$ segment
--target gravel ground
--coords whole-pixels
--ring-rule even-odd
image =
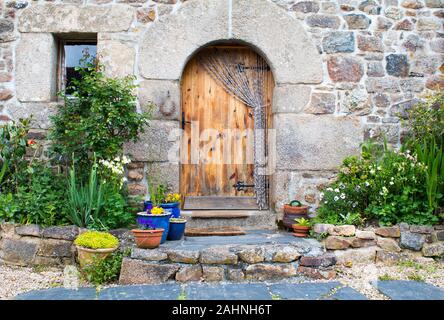
[[[13,297],[18,294],[33,290],[49,288],[60,286],[63,284],[63,270],[55,268],[44,268],[46,269],[32,268],[18,267],[4,266],[0,265],[0,299],[8,299]]]
[[[407,262],[403,262],[396,265],[390,266],[381,263],[375,264],[357,264],[350,267],[341,266],[337,268],[338,273],[337,280],[344,284],[349,286],[366,295],[369,299],[384,300],[389,299],[379,292],[376,288],[371,285],[370,281],[381,280],[409,280],[424,281],[439,287],[444,288],[444,263],[436,262],[429,259],[413,259]]]
[[[337,267],[338,276],[334,280],[338,281],[355,289],[365,295],[370,299],[382,300],[389,299],[380,293],[370,282],[380,279],[391,280],[412,280],[423,281],[444,288],[444,263],[436,262],[430,259],[418,258],[412,258],[411,260],[391,266],[380,264],[354,264],[348,267],[342,266]],[[18,294],[33,290],[50,288],[64,285],[64,279],[63,270],[56,268],[43,268],[45,269],[4,266],[0,266],[0,299],[8,299],[13,297]],[[69,287],[73,284],[69,280],[69,276],[65,278],[65,285]],[[81,280],[80,286],[88,285]],[[76,282],[76,276],[71,280]],[[107,287],[111,287],[116,285],[108,285]],[[319,282],[327,282],[325,281],[316,281]]]

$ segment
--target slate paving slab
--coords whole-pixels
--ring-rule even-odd
[[[255,284],[251,283],[247,284],[219,284],[215,285],[201,284],[188,284],[185,289],[186,300],[271,300],[271,296],[266,285],[264,284]]]
[[[98,299],[101,300],[177,300],[180,295],[181,291],[180,285],[173,283],[166,283],[168,284],[150,285],[146,285],[124,286],[113,287],[102,290],[99,294]]]
[[[364,295],[354,289],[350,287],[341,287],[333,294],[330,297],[331,300],[368,300],[368,298]]]
[[[338,288],[342,286],[342,284],[338,282],[328,282],[324,283],[279,283],[270,285],[269,287],[272,294],[277,296],[281,299],[286,300],[314,300],[321,299],[327,296],[334,288]]]
[[[393,300],[444,300],[444,290],[440,288],[434,286],[423,282],[400,280],[388,280],[384,281],[377,281],[372,284],[379,290],[379,291]]]
[[[97,295],[95,288],[87,287],[89,288],[84,287],[79,289],[53,288],[49,289],[32,291],[27,293],[21,294],[15,297],[15,300],[95,300]]]

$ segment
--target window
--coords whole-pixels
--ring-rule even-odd
[[[92,61],[95,59],[97,52],[97,40],[60,40],[59,45],[59,69],[58,90],[64,90],[69,87],[73,79],[79,79],[80,77],[79,73],[75,69],[76,67],[81,66],[82,61],[80,60],[86,55],[88,61]],[[66,92],[69,95],[73,91],[68,89]]]

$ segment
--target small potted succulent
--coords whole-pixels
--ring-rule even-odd
[[[302,218],[297,218],[299,219],[295,219],[296,223],[297,224],[293,224],[292,227],[294,231],[293,235],[297,237],[307,237],[311,228],[311,223],[308,219]]]
[[[119,244],[119,240],[114,236],[109,233],[105,232],[93,231],[87,231],[82,233],[75,239],[74,244],[76,245],[78,256],[78,260],[81,268],[91,264],[105,259],[112,253],[117,250]]]
[[[308,206],[302,205],[301,201],[295,200],[291,200],[288,204],[284,204],[284,211],[283,224],[286,228],[291,229],[295,219],[300,218],[307,218],[308,216]]]
[[[171,218],[170,220],[170,224],[167,239],[175,241],[176,240],[181,240],[184,234],[185,230],[186,223],[186,219],[182,218]]]
[[[133,229],[132,232],[134,236],[137,247],[144,249],[152,249],[156,248],[160,245],[163,233],[164,233],[164,229],[160,228],[159,229],[155,228],[152,224],[148,223],[147,225],[139,225],[139,229]]]
[[[153,227],[156,229],[164,229],[161,240],[161,244],[165,242],[166,240],[169,228],[169,220],[171,216],[171,212],[165,212],[164,209],[158,206],[154,206],[152,209],[146,212],[141,212],[137,213],[137,224],[141,226],[145,226],[145,228]]]

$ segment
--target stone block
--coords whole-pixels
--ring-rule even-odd
[[[400,92],[399,81],[396,80],[391,78],[367,78],[365,84],[366,82],[366,88],[369,93],[395,93]]]
[[[147,164],[147,169],[146,173],[148,181],[160,181],[170,190],[176,192],[179,190],[180,167],[178,164],[166,162],[153,162]]]
[[[407,55],[403,54],[389,54],[386,58],[386,68],[387,74],[392,76],[399,77],[407,77],[409,74],[409,65],[407,57]]]
[[[422,250],[422,254],[426,257],[440,257],[444,255],[444,242],[438,242],[440,243],[424,244]]]
[[[348,265],[351,263],[372,263],[375,261],[376,251],[376,247],[364,247],[362,248],[357,248],[342,250],[335,250],[334,253],[337,259],[338,264]]]
[[[351,247],[355,248],[370,247],[376,245],[376,241],[374,240],[363,239],[355,237],[353,237],[349,239]]]
[[[0,20],[0,43],[4,43],[13,41],[17,38],[16,37],[14,33],[15,28],[14,26],[14,22],[9,19],[5,19],[3,18],[1,19]]]
[[[238,262],[238,256],[234,253],[231,252],[226,249],[222,248],[208,248],[210,249],[205,249],[201,251],[201,255],[199,259],[199,262],[205,264],[225,264],[230,265],[237,264]]]
[[[328,232],[330,235],[337,236],[344,236],[348,237],[350,236],[354,236],[356,231],[356,227],[353,225],[341,225],[339,226],[334,226],[328,230]]]
[[[275,86],[273,94],[273,113],[298,113],[302,112],[310,101],[311,88],[309,86],[297,85],[279,85]]]
[[[41,256],[58,258],[65,257],[75,257],[75,245],[74,247],[71,241],[51,239],[42,239],[38,250],[37,255]]]
[[[307,25],[311,27],[323,28],[334,29],[338,29],[340,25],[340,19],[336,16],[332,15],[318,14],[314,14],[307,17],[306,20]]]
[[[113,40],[101,39],[99,35],[97,46],[97,52],[101,57],[100,61],[104,66],[104,71],[107,76],[114,77],[123,77],[134,74],[135,54],[136,56],[135,48],[127,43],[117,40]]]
[[[370,26],[371,22],[371,21],[366,15],[362,14],[348,14],[343,16],[348,25],[348,29],[355,29],[359,30],[362,29],[366,29]]]
[[[149,106],[154,105],[152,112],[152,118],[157,119],[180,120],[180,87],[178,81],[160,80],[144,80],[140,82],[139,93],[139,102],[143,111],[149,111]]]
[[[97,32],[118,32],[128,30],[134,17],[135,10],[132,6],[120,4],[114,4],[111,6],[101,6],[91,5],[81,6],[77,5],[47,4],[42,5],[34,5],[24,9],[18,19],[18,28],[20,32],[30,32],[34,33],[41,32],[61,33],[74,32],[92,33]]]
[[[401,252],[401,249],[398,244],[397,241],[391,238],[388,238],[378,237],[377,241],[377,245],[384,250],[390,252]]]
[[[275,116],[275,120],[279,125],[276,130],[277,169],[292,170],[335,170],[342,162],[343,158],[350,155],[359,153],[359,145],[363,140],[362,124],[358,118],[350,117],[321,116],[307,115],[291,115],[287,114],[284,116],[279,115]]]
[[[176,274],[176,281],[183,282],[197,281],[201,281],[203,276],[202,270],[202,266],[198,265],[194,265],[192,266],[185,266],[181,267],[179,271]]]
[[[322,62],[318,50],[304,30],[303,26],[295,19],[287,14],[288,13],[269,1],[255,0],[246,1],[242,0],[233,0],[232,15],[232,38],[241,40],[251,44],[259,50],[270,61],[276,83],[280,84],[284,83],[301,84],[318,83],[322,82]],[[320,25],[330,24],[334,27],[339,26],[340,20],[333,14],[317,20]],[[211,29],[213,32],[213,23]]]
[[[310,256],[305,256],[301,257],[299,261],[301,266],[310,267],[328,267],[336,264],[337,260],[335,255],[331,253],[325,253],[325,254],[317,256],[312,257]]]
[[[245,271],[246,279],[251,280],[261,281],[283,279],[297,275],[296,274],[296,268],[291,264],[253,264],[255,265],[250,265],[246,267]]]
[[[376,257],[375,262],[380,262],[389,265],[395,265],[401,262],[409,260],[408,256],[406,253],[398,252],[400,253],[395,252],[391,252],[383,250],[377,250],[376,253]]]
[[[165,260],[168,258],[167,253],[164,252],[158,249],[143,249],[134,247],[131,252],[131,258],[134,259],[144,260],[151,261],[160,261]]]
[[[150,284],[161,283],[173,278],[180,267],[178,265],[170,264],[154,264],[139,260],[132,259],[128,258],[124,258],[122,262],[121,273],[120,272],[119,284],[123,285],[138,284]]]
[[[336,270],[322,269],[313,268],[309,267],[299,266],[297,270],[298,273],[307,277],[315,279],[322,279],[327,280],[334,279],[336,276]]]
[[[35,238],[30,238],[14,239],[4,238],[0,240],[0,259],[6,262],[22,266],[27,266],[32,265],[34,259],[37,252],[40,240]]]
[[[15,228],[15,232],[19,235],[24,236],[28,236],[39,237],[40,235],[41,229],[39,225],[35,224],[29,224],[27,225],[22,225],[18,226]]]
[[[337,82],[359,82],[362,77],[364,73],[364,69],[362,63],[358,59],[350,57],[334,56],[327,59],[327,67],[329,75],[332,81]]]
[[[292,262],[298,259],[301,255],[297,249],[292,247],[286,246],[282,247],[280,247],[276,248],[274,253],[272,256],[272,261],[274,262],[283,263],[287,263]]]
[[[378,235],[384,237],[399,238],[401,235],[400,228],[397,226],[393,226],[395,227],[380,227],[375,229],[374,232]]]
[[[407,232],[401,232],[400,243],[400,247],[416,251],[420,251],[421,250],[423,245],[426,241],[426,235],[417,233]]]
[[[41,234],[43,238],[59,239],[72,241],[76,238],[79,233],[79,228],[76,226],[51,226],[53,227],[48,227],[44,229],[43,229]]]
[[[423,225],[411,225],[410,228],[410,232],[424,234],[430,234],[433,232],[434,228],[433,226]]]
[[[173,262],[184,263],[190,264],[194,264],[198,263],[200,253],[198,252],[200,251],[184,250],[179,250],[175,249],[177,250],[172,250],[168,251],[168,259]]]
[[[265,260],[264,251],[261,247],[258,247],[254,248],[249,248],[240,250],[238,253],[240,260],[250,264],[254,264],[257,263],[262,262]]]
[[[372,36],[368,36],[358,35],[357,38],[357,42],[358,48],[362,51],[378,52],[382,52],[384,51],[383,46],[382,39],[378,37]]]
[[[306,107],[305,113],[318,114],[331,114],[335,112],[336,104],[336,99],[335,94],[331,93],[316,92],[312,94],[311,101],[308,107],[307,109]]]
[[[17,105],[12,105],[8,107],[8,111],[11,115],[13,119],[17,120],[21,118],[29,118],[32,114],[31,126],[34,128],[46,129],[50,128],[51,124],[50,117],[56,114],[58,108],[56,103],[22,103]]]
[[[15,79],[17,98],[20,102],[44,101],[48,102],[55,98],[56,94],[57,50],[56,42],[52,34],[48,33],[33,33],[31,34],[22,34],[16,49],[16,77]]]
[[[241,269],[228,269],[227,272],[227,280],[238,282],[243,281],[245,278],[245,274],[243,270]]]
[[[326,249],[333,250],[340,250],[347,249],[351,244],[350,239],[345,237],[335,236],[330,236],[325,239],[325,245]]]
[[[376,235],[375,235],[374,231],[368,231],[356,230],[355,234],[357,238],[369,240],[374,240],[376,239]]]
[[[202,266],[203,277],[204,281],[209,282],[216,282],[223,281],[224,279],[224,275],[225,271],[224,268],[215,266]]]
[[[338,31],[334,31],[325,36],[322,41],[323,51],[329,54],[334,53],[347,52],[349,53],[354,51],[355,47],[355,42],[353,32]]]
[[[314,225],[312,231],[318,234],[328,233],[328,230],[333,227],[335,226],[332,224],[331,224],[318,223]]]
[[[290,9],[292,11],[304,13],[317,13],[319,10],[319,4],[313,1],[300,1],[302,2],[298,2],[291,6]]]
[[[174,150],[179,147],[179,122],[174,121],[150,120],[147,128],[145,128],[145,132],[139,135],[140,139],[137,143],[130,142],[124,145],[124,153],[132,156],[132,160],[137,161],[168,161],[170,152],[174,153]]]
[[[360,89],[354,89],[350,91],[345,91],[343,95],[342,104],[340,104],[340,112],[348,114],[358,115],[360,116],[370,114],[372,107],[369,96],[366,90]]]

